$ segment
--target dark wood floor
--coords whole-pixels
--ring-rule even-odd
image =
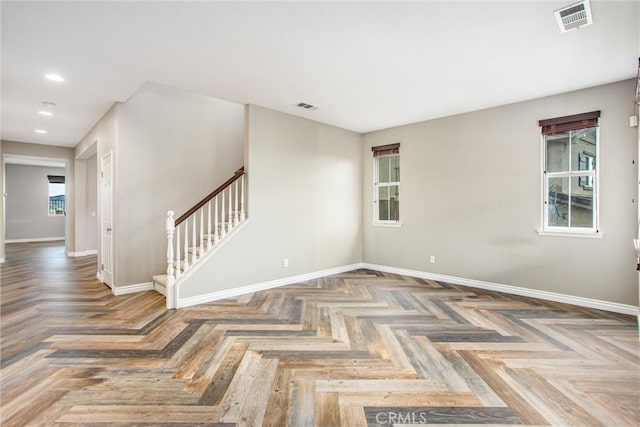
[[[370,426],[400,423],[523,425],[632,426],[639,425],[639,342],[636,318],[378,272],[360,270],[210,304],[166,312],[163,297],[153,291],[116,297],[95,279],[96,257],[68,259],[59,243],[7,245],[7,261],[1,268],[1,426],[55,425],[278,426]]]

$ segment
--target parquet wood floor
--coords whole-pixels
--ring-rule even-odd
[[[59,243],[7,245],[7,261],[1,268],[1,426],[97,426],[102,425],[155,426],[380,426],[396,424],[638,426],[640,413],[638,327],[633,317],[366,270],[359,270],[209,304],[169,312],[164,309],[164,298],[154,291],[117,297],[95,279],[96,257],[68,259]]]

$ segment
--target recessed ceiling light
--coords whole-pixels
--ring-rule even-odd
[[[35,132],[39,134],[46,134],[49,133],[45,130],[40,129],[36,129]]]
[[[55,109],[56,105],[55,103],[48,101],[43,101],[39,110],[39,114],[46,116],[52,116],[53,114],[53,110]]]
[[[57,74],[53,74],[46,74],[45,77],[50,80],[56,82],[64,82],[65,79],[61,76]]]

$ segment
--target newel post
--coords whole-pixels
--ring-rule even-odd
[[[175,228],[174,212],[170,210],[167,213],[166,227],[167,237],[167,269],[166,292],[166,305],[168,309],[175,308],[176,304],[175,297],[175,282],[173,262],[174,261],[173,244],[173,239]]]

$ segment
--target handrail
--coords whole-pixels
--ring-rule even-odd
[[[208,202],[223,191],[245,173],[244,166],[243,166],[235,172],[233,176],[207,196],[197,203],[186,212],[175,220],[175,225],[177,226],[206,204]]]

